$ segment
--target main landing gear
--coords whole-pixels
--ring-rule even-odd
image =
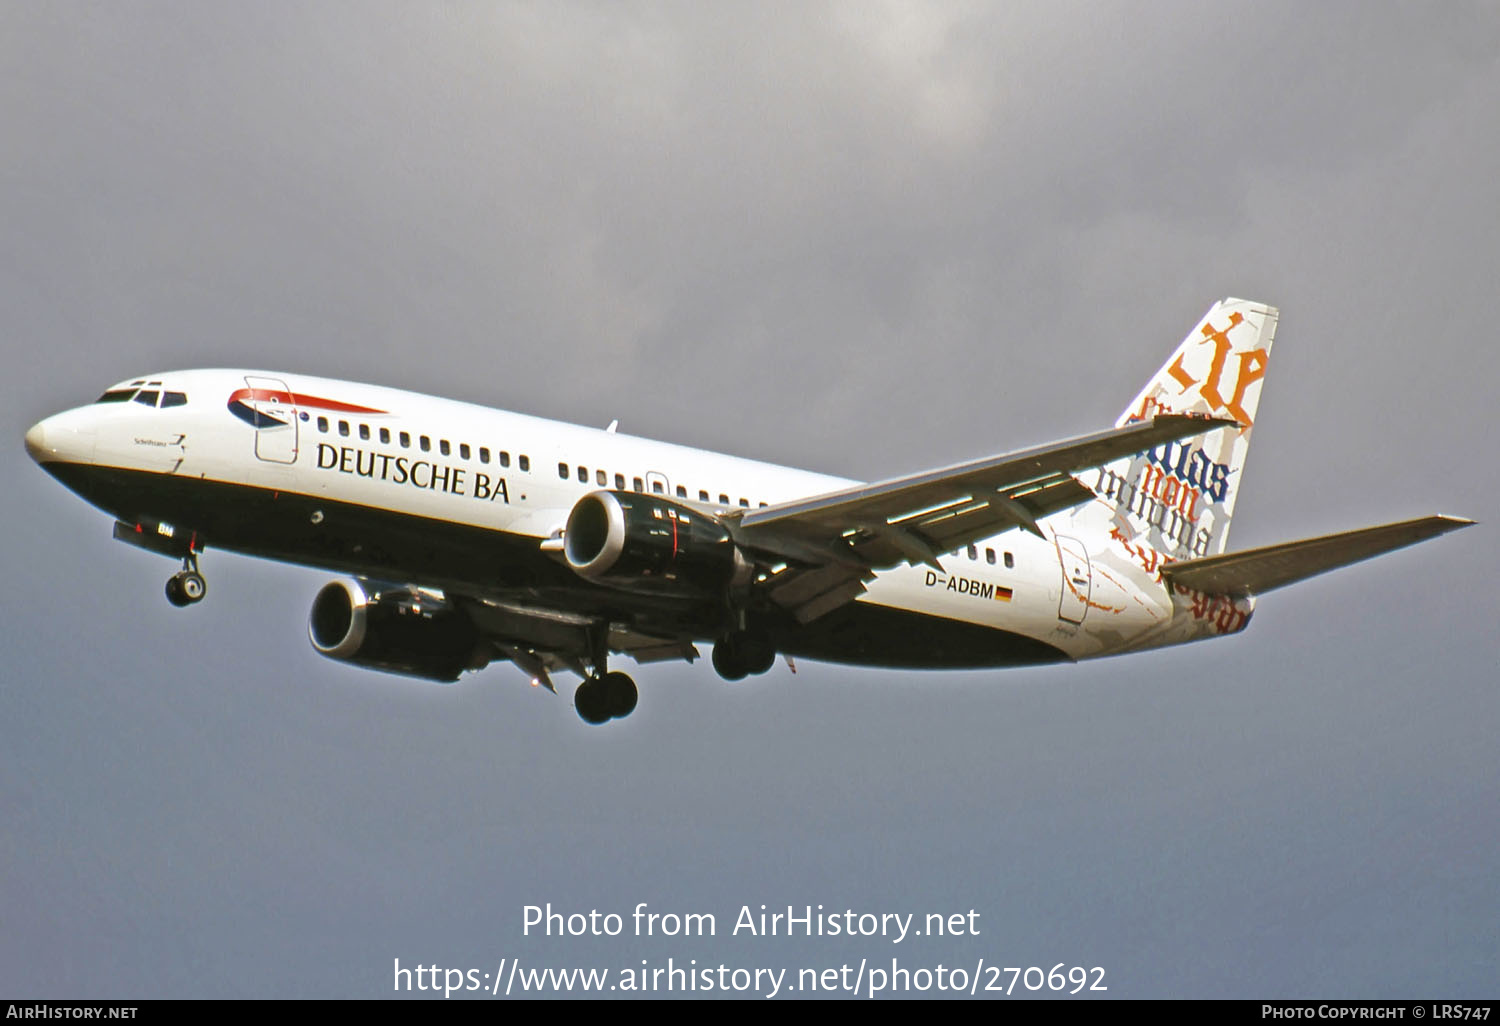
[[[199,570],[196,553],[190,553],[184,560],[183,569],[168,579],[165,589],[167,599],[173,606],[184,607],[201,601],[206,596],[206,581]]]
[[[631,677],[623,672],[607,670],[608,654],[608,626],[600,623],[591,631],[592,673],[576,689],[574,702],[576,711],[585,722],[595,725],[602,724],[613,718],[622,718],[628,715],[637,707],[638,691]]]
[[[623,718],[636,708],[638,697],[638,691],[631,677],[622,672],[615,671],[588,677],[580,684],[575,693],[575,707],[580,717],[586,722],[596,725],[606,722],[612,718]]]
[[[774,664],[777,652],[769,636],[756,631],[738,630],[730,633],[715,643],[712,653],[712,664],[721,677],[729,681],[736,681],[750,675],[758,675],[769,671]]]

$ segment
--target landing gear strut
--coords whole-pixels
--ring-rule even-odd
[[[189,553],[183,560],[183,569],[168,579],[165,589],[167,599],[173,606],[182,607],[200,602],[206,596],[206,582],[199,569],[196,553]]]
[[[774,664],[777,652],[769,636],[756,631],[738,630],[730,633],[715,643],[712,653],[712,662],[715,669],[724,680],[736,681],[753,674],[757,675],[767,672]]]

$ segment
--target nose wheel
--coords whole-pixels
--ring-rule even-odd
[[[190,555],[184,562],[184,568],[167,580],[165,588],[166,597],[173,606],[184,607],[201,601],[206,596],[206,581],[198,569],[196,555]]]

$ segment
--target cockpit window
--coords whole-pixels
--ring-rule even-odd
[[[95,401],[96,404],[111,403],[124,403],[132,400],[148,407],[158,407],[165,408],[187,405],[188,399],[186,393],[174,391],[162,392],[156,389],[140,389],[133,387],[108,390]],[[157,381],[148,384],[159,384]]]

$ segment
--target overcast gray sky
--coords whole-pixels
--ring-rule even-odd
[[[321,660],[306,643],[305,614],[324,574],[210,552],[208,602],[179,612],[160,595],[170,562],[111,542],[108,522],[31,465],[20,443],[26,425],[146,370],[254,365],[393,385],[851,476],[883,477],[1106,427],[1213,300],[1236,294],[1283,311],[1232,543],[1239,548],[1436,511],[1494,519],[1495,298],[1500,275],[1500,8],[1493,4],[1257,3],[0,4],[0,346],[7,360],[2,435],[5,684],[0,689],[0,994],[15,996],[385,996],[401,964],[634,967],[638,962],[823,969],[850,961],[1105,967],[1110,996],[1495,996],[1500,945],[1495,529],[1486,525],[1270,596],[1245,635],[1183,649],[1043,670],[922,675],[804,664],[731,687],[704,665],[643,667],[638,712],[599,730],[503,665],[442,689]],[[907,913],[979,911],[981,936],[907,941],[729,937],[741,905]],[[658,911],[715,913],[719,937],[667,943],[522,937],[523,905],[626,913],[642,900]]]

